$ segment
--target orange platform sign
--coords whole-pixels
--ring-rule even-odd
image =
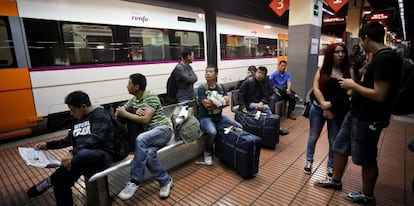
[[[290,0],[272,0],[272,1],[269,5],[270,8],[280,17],[284,14],[289,7]]]
[[[338,12],[347,2],[348,4],[348,0],[326,0],[326,2],[329,6],[330,7],[336,12]]]

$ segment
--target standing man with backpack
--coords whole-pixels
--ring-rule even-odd
[[[194,88],[194,84],[198,79],[192,68],[190,64],[194,61],[194,52],[190,49],[187,48],[182,51],[182,59],[180,63],[178,63],[172,72],[167,82],[167,95],[168,103],[184,102],[189,101],[195,99]]]
[[[390,48],[383,44],[385,32],[384,27],[378,22],[370,22],[362,26],[359,32],[359,36],[361,45],[367,52],[371,52],[373,56],[371,61],[367,67],[358,84],[352,79],[339,78],[339,83],[342,88],[352,90],[351,107],[351,111],[346,115],[340,130],[336,138],[333,147],[334,153],[334,171],[332,179],[322,180],[315,181],[316,186],[341,190],[343,185],[341,181],[348,159],[348,155],[352,155],[352,161],[357,165],[362,166],[362,180],[363,186],[361,191],[346,194],[344,198],[350,201],[359,203],[375,205],[374,189],[379,174],[377,159],[377,146],[382,129],[388,126],[390,119],[392,109],[393,101],[396,97],[398,92],[402,63],[402,59],[393,52],[389,52]]]
[[[65,98],[65,102],[68,106],[71,114],[76,120],[73,125],[66,138],[54,141],[40,143],[34,146],[37,149],[58,149],[66,147],[73,146],[72,152],[61,160],[62,164],[53,174],[28,190],[27,194],[30,198],[39,196],[52,186],[54,187],[54,193],[57,206],[68,205],[73,205],[73,200],[71,188],[81,175],[88,177],[106,168],[112,163],[115,150],[114,143],[114,133],[110,113],[101,107],[92,106],[88,95],[81,91],[74,91]]]
[[[119,198],[123,200],[128,200],[134,195],[144,178],[145,168],[147,166],[152,175],[160,184],[160,191],[159,196],[162,198],[167,198],[173,185],[173,180],[166,171],[157,157],[157,150],[166,145],[172,137],[172,124],[170,120],[163,111],[161,103],[158,96],[146,90],[147,82],[146,77],[141,74],[137,73],[130,75],[127,87],[128,91],[133,97],[121,107],[117,108],[115,115],[118,117],[126,118],[138,124],[145,125],[144,132],[141,133],[136,137],[135,142],[134,157],[131,163],[130,180],[122,191],[118,195]],[[131,113],[125,110],[130,107],[131,107],[137,112]]]

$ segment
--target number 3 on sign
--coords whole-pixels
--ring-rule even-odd
[[[277,9],[283,9],[284,7],[284,0],[279,0]]]

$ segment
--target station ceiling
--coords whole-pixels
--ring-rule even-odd
[[[289,9],[284,15],[280,17],[273,12],[268,6],[271,0],[208,0],[210,1],[202,0],[162,0],[166,2],[172,2],[190,6],[193,6],[205,9],[210,9],[216,11],[244,17],[253,18],[259,20],[288,26]],[[364,6],[363,10],[369,10],[377,12],[381,12],[383,11],[388,12],[392,15],[386,23],[389,30],[396,33],[398,38],[403,38],[403,33],[401,24],[398,4],[398,0],[365,0]],[[407,40],[414,41],[414,21],[413,23],[414,15],[414,0],[403,0],[405,8],[406,34]],[[323,24],[322,29],[322,33],[341,37],[346,28],[346,23],[339,23],[335,25],[327,25]],[[346,5],[341,9],[335,14],[337,15],[345,17],[348,9],[348,5]],[[348,4],[356,4],[356,0],[349,0]],[[332,11],[325,3],[324,5],[324,9]],[[324,12],[323,13],[324,17],[330,15]]]

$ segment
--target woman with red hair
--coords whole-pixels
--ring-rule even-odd
[[[350,107],[349,97],[346,90],[341,88],[338,82],[338,78],[350,78],[350,74],[347,47],[342,43],[335,43],[328,46],[322,67],[318,69],[315,75],[313,83],[313,94],[314,96],[310,110],[309,117],[310,125],[306,156],[306,163],[303,171],[307,174],[311,174],[312,170],[312,166],[316,143],[319,138],[325,122],[327,123],[329,146],[329,150],[327,166],[327,174],[330,178],[333,173],[333,165],[334,153],[331,147],[342,123],[345,115]]]

